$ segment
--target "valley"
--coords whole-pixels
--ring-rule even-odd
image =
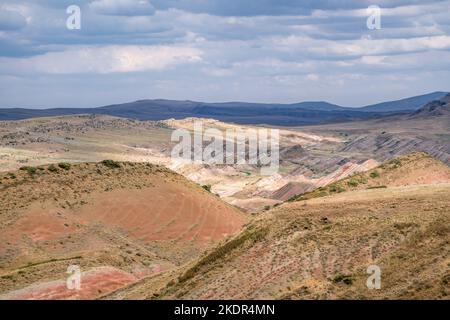
[[[152,281],[142,283],[141,292],[155,292],[146,298],[169,299],[398,299],[448,299],[449,291],[448,285],[450,254],[449,238],[450,206],[450,168],[421,153],[395,159],[373,170],[347,178],[309,195],[292,200],[258,217],[238,235],[214,249],[173,276],[176,280],[162,288],[153,287]],[[382,271],[381,290],[369,290],[366,286],[366,268],[371,265],[379,266]],[[412,180],[405,181],[405,172],[411,173]],[[431,181],[428,172],[433,172],[438,179]]]
[[[402,1],[112,0],[62,1],[50,0],[0,0],[0,302],[12,309],[2,313],[86,317],[86,308],[70,306],[85,303],[98,305],[99,317],[129,317],[135,312],[158,319],[218,319],[239,317],[285,319],[310,312],[318,317],[386,315],[385,303],[398,308],[404,316],[445,312],[450,296],[450,36],[450,0]],[[60,312],[46,306],[49,300],[77,300]]]
[[[448,299],[450,185],[450,123],[449,100],[447,96],[408,114],[392,115],[383,119],[308,126],[274,126],[280,133],[280,163],[278,172],[269,176],[261,175],[259,166],[250,164],[222,165],[173,161],[171,151],[175,143],[171,138],[172,131],[179,129],[192,130],[195,122],[201,121],[205,128],[251,130],[268,126],[229,123],[209,118],[191,118],[151,121],[90,114],[36,118],[14,121],[0,121],[0,299],[408,299]],[[369,265],[380,266],[383,275],[382,290],[368,290],[365,284]],[[70,264],[80,266],[83,288],[77,292],[66,288],[67,268]]]

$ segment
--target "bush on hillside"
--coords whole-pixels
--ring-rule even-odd
[[[58,167],[65,170],[70,170],[71,166],[71,164],[66,162],[60,162],[62,163],[58,163]]]
[[[35,167],[29,166],[22,166],[24,167],[20,167],[20,170],[26,171],[28,174],[33,175],[36,173],[37,169]]]
[[[110,159],[106,160],[103,160],[101,163],[105,166],[111,169],[120,168],[121,166],[119,162],[113,160],[109,160]]]

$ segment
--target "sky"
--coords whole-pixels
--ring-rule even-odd
[[[305,101],[326,101],[345,106],[360,106],[437,91],[450,91],[450,1],[356,0],[134,0],[45,0],[21,1],[0,0],[0,107],[46,108],[51,107],[92,107],[144,99],[169,99],[213,102],[234,101],[289,103]],[[80,29],[67,28],[68,14],[66,10],[71,4],[80,7]],[[375,12],[366,8],[374,5],[380,8],[380,28],[368,28]]]

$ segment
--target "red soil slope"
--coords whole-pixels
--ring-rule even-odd
[[[122,163],[116,168],[101,164],[75,164],[68,170],[60,169],[54,173],[45,166],[31,174],[25,170],[1,175],[2,205],[0,211],[0,293],[9,293],[4,297],[33,299],[46,298],[94,298],[154,273],[155,266],[162,270],[168,270],[191,259],[217,241],[238,232],[246,221],[245,216],[235,208],[223,202],[214,195],[165,168],[143,164]],[[76,292],[64,289],[67,266],[74,264],[73,256],[85,272],[84,290]]]

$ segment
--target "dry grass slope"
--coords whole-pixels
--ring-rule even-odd
[[[425,170],[428,177],[448,177],[449,168],[424,154],[416,153],[387,163],[372,171],[340,181],[336,185],[345,185],[345,192],[337,193],[332,192],[325,197],[319,196],[283,204],[262,215],[248,225],[244,231],[172,276],[166,286],[156,289],[149,284],[146,288],[148,298],[171,299],[245,299],[404,299],[409,298],[448,299],[450,293],[448,284],[450,260],[450,181],[440,180],[433,184],[423,184],[436,181],[421,180]],[[366,287],[367,267],[374,264],[382,269],[382,289],[370,290]],[[365,184],[349,185],[348,182],[355,178],[368,180]],[[257,241],[252,241],[247,235],[258,231]],[[380,183],[387,188],[379,188]],[[373,172],[380,173],[374,177]]]
[[[189,261],[220,240],[237,232],[246,221],[246,217],[236,209],[192,182],[164,167],[143,163],[121,162],[107,160],[97,163],[68,164],[63,163],[33,167],[25,167],[21,170],[1,173],[0,180],[0,294],[7,294],[2,298],[94,298],[158,273],[163,273]],[[67,267],[72,264],[79,265],[85,273],[87,287],[79,293],[67,292],[63,281]]]

